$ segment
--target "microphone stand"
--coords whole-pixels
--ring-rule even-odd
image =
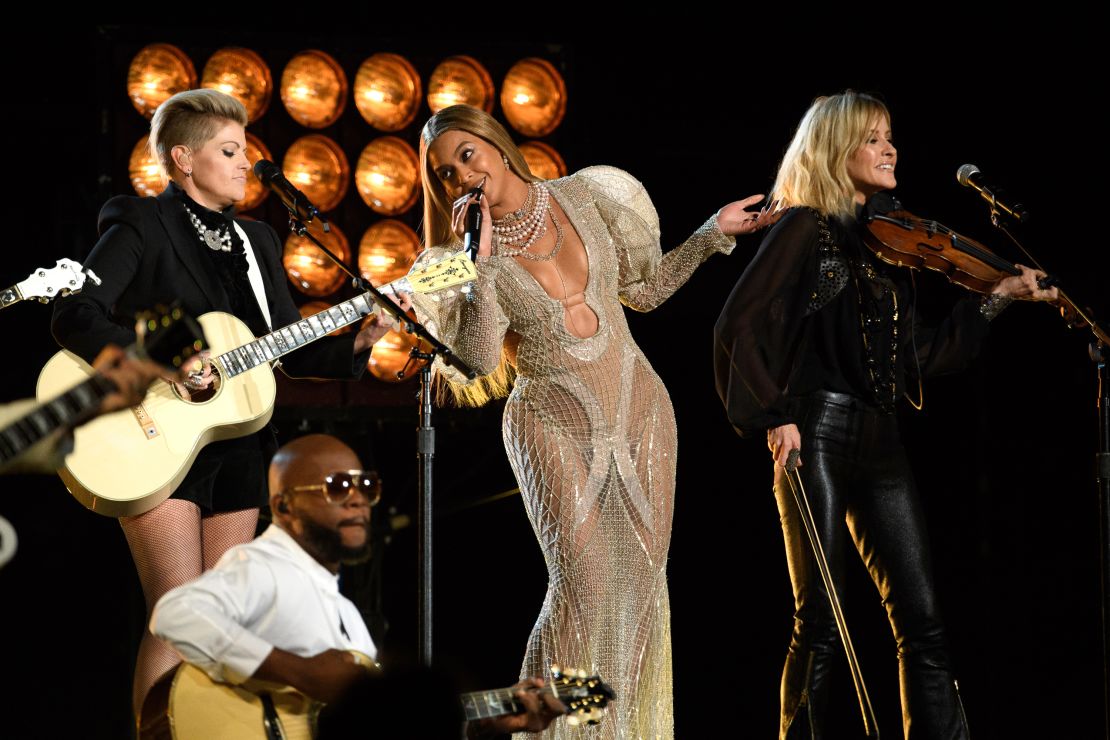
[[[420,593],[418,607],[419,659],[425,666],[432,666],[433,506],[433,462],[435,447],[435,431],[432,422],[432,366],[436,356],[469,378],[476,377],[477,373],[469,367],[422,325],[411,318],[396,304],[359,275],[353,271],[311,233],[295,211],[290,209],[289,224],[291,231],[313,243],[351,278],[353,285],[369,294],[380,307],[394,317],[407,333],[415,335],[430,346],[429,351],[422,351],[420,343],[410,351],[410,361],[426,361],[420,372],[420,393],[419,424],[417,430],[418,484],[419,495],[417,517],[419,535],[418,558],[418,589]],[[403,378],[404,368],[398,375]]]
[[[1099,324],[1091,311],[1085,311],[1069,298],[1062,289],[1058,289],[1061,313],[1069,327],[1089,329],[1094,337],[1088,347],[1089,358],[1095,364],[1097,393],[1096,402],[1098,429],[1098,445],[1095,457],[1095,479],[1099,500],[1099,526],[1101,587],[1102,663],[1104,686],[1104,729],[1106,736],[1110,738],[1110,373],[1106,364],[1110,356],[1110,332]],[[1007,228],[997,204],[989,200],[991,224],[1004,233],[1037,269],[1043,269],[1032,255]],[[1038,281],[1042,289],[1050,286],[1056,280],[1052,277]]]

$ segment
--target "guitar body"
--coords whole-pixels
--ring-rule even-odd
[[[316,733],[318,716],[324,705],[287,686],[252,679],[238,686],[212,680],[204,671],[186,662],[152,688],[144,703],[138,730],[138,740],[267,740],[265,702],[272,702],[273,714],[279,721],[282,740],[312,740]],[[369,672],[378,670],[377,664],[365,654],[351,650],[356,662]]]
[[[214,311],[198,318],[210,345],[214,369],[220,376],[218,387],[209,399],[185,401],[168,381],[157,380],[149,389],[141,406],[102,415],[75,430],[75,451],[66,457],[65,467],[58,471],[69,491],[87,508],[111,517],[134,516],[148,511],[167,499],[182,481],[202,448],[210,442],[244,436],[264,428],[272,415],[276,394],[276,382],[269,364],[263,364],[229,378],[219,360],[219,354],[254,340],[254,336],[243,322],[229,314]],[[40,374],[36,394],[40,400],[49,399],[93,375],[90,365],[66,350],[53,356]]]
[[[214,681],[199,668],[185,663],[175,672],[167,693],[157,698],[153,690],[145,708],[147,712],[139,732],[140,740],[265,740],[263,694],[269,696],[280,722],[285,740],[311,740],[315,734],[316,718],[322,705],[288,687],[270,686],[251,681],[241,687]]]

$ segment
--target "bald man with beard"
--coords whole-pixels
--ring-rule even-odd
[[[250,678],[289,685],[317,700],[332,702],[365,673],[350,651],[355,650],[373,659],[378,652],[355,605],[339,592],[339,566],[368,560],[370,508],[378,496],[355,453],[338,439],[325,435],[311,435],[297,439],[278,450],[269,468],[269,483],[272,524],[253,542],[231,548],[210,572],[165,594],[157,604],[150,623],[152,633],[170,643],[189,662],[204,670],[215,680],[238,684]]]
[[[338,591],[339,565],[363,563],[370,556],[370,508],[377,500],[376,477],[364,471],[354,451],[333,436],[315,434],[299,438],[279,449],[269,467],[271,526],[252,542],[229,549],[210,572],[165,594],[156,605],[150,625],[153,634],[171,644],[187,660],[216,680],[238,685],[251,678],[288,685],[317,700],[333,703],[355,688],[351,701],[342,706],[331,727],[351,729],[354,717],[368,715],[373,728],[373,708],[395,693],[388,680],[368,681],[366,672],[349,651],[354,650],[374,658],[378,652],[355,605]],[[556,698],[535,693],[544,684],[539,678],[519,682],[516,696],[526,710],[519,714],[475,722],[466,728],[469,737],[483,737],[505,732],[541,730],[565,710]],[[452,727],[457,738],[458,702],[442,700],[443,692],[430,692],[438,697],[422,716],[409,719],[424,729]]]

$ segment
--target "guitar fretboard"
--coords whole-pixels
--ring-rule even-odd
[[[0,464],[6,463],[58,429],[78,422],[100,405],[103,398],[115,390],[115,386],[103,376],[97,375],[42,405],[0,430]]]
[[[472,720],[495,717],[520,712],[522,708],[513,695],[514,689],[510,688],[500,689],[463,694],[461,700],[466,720]]]
[[[349,300],[258,338],[251,342],[224,353],[217,358],[228,377],[233,377],[263,364],[273,361],[334,331],[360,320],[371,313],[372,305],[367,292]]]

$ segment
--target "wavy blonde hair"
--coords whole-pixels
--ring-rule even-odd
[[[493,147],[507,160],[509,169],[527,183],[541,179],[532,174],[523,156],[504,127],[490,115],[479,109],[465,105],[454,105],[443,109],[428,120],[421,132],[419,154],[424,204],[423,234],[425,247],[459,247],[459,240],[452,228],[452,201],[429,161],[429,149],[437,138],[448,131],[459,130],[475,135]],[[515,371],[507,351],[503,346],[499,366],[491,373],[466,384],[455,382],[438,373],[437,397],[441,404],[449,399],[462,406],[480,406],[495,398],[507,396],[515,379]]]
[[[773,190],[774,198],[780,201],[783,207],[804,206],[812,207],[826,215],[851,220],[855,213],[854,201],[855,187],[847,171],[847,160],[866,140],[874,122],[883,118],[890,120],[889,112],[885,104],[873,96],[849,90],[837,95],[817,97],[804,115],[780,165]]]

